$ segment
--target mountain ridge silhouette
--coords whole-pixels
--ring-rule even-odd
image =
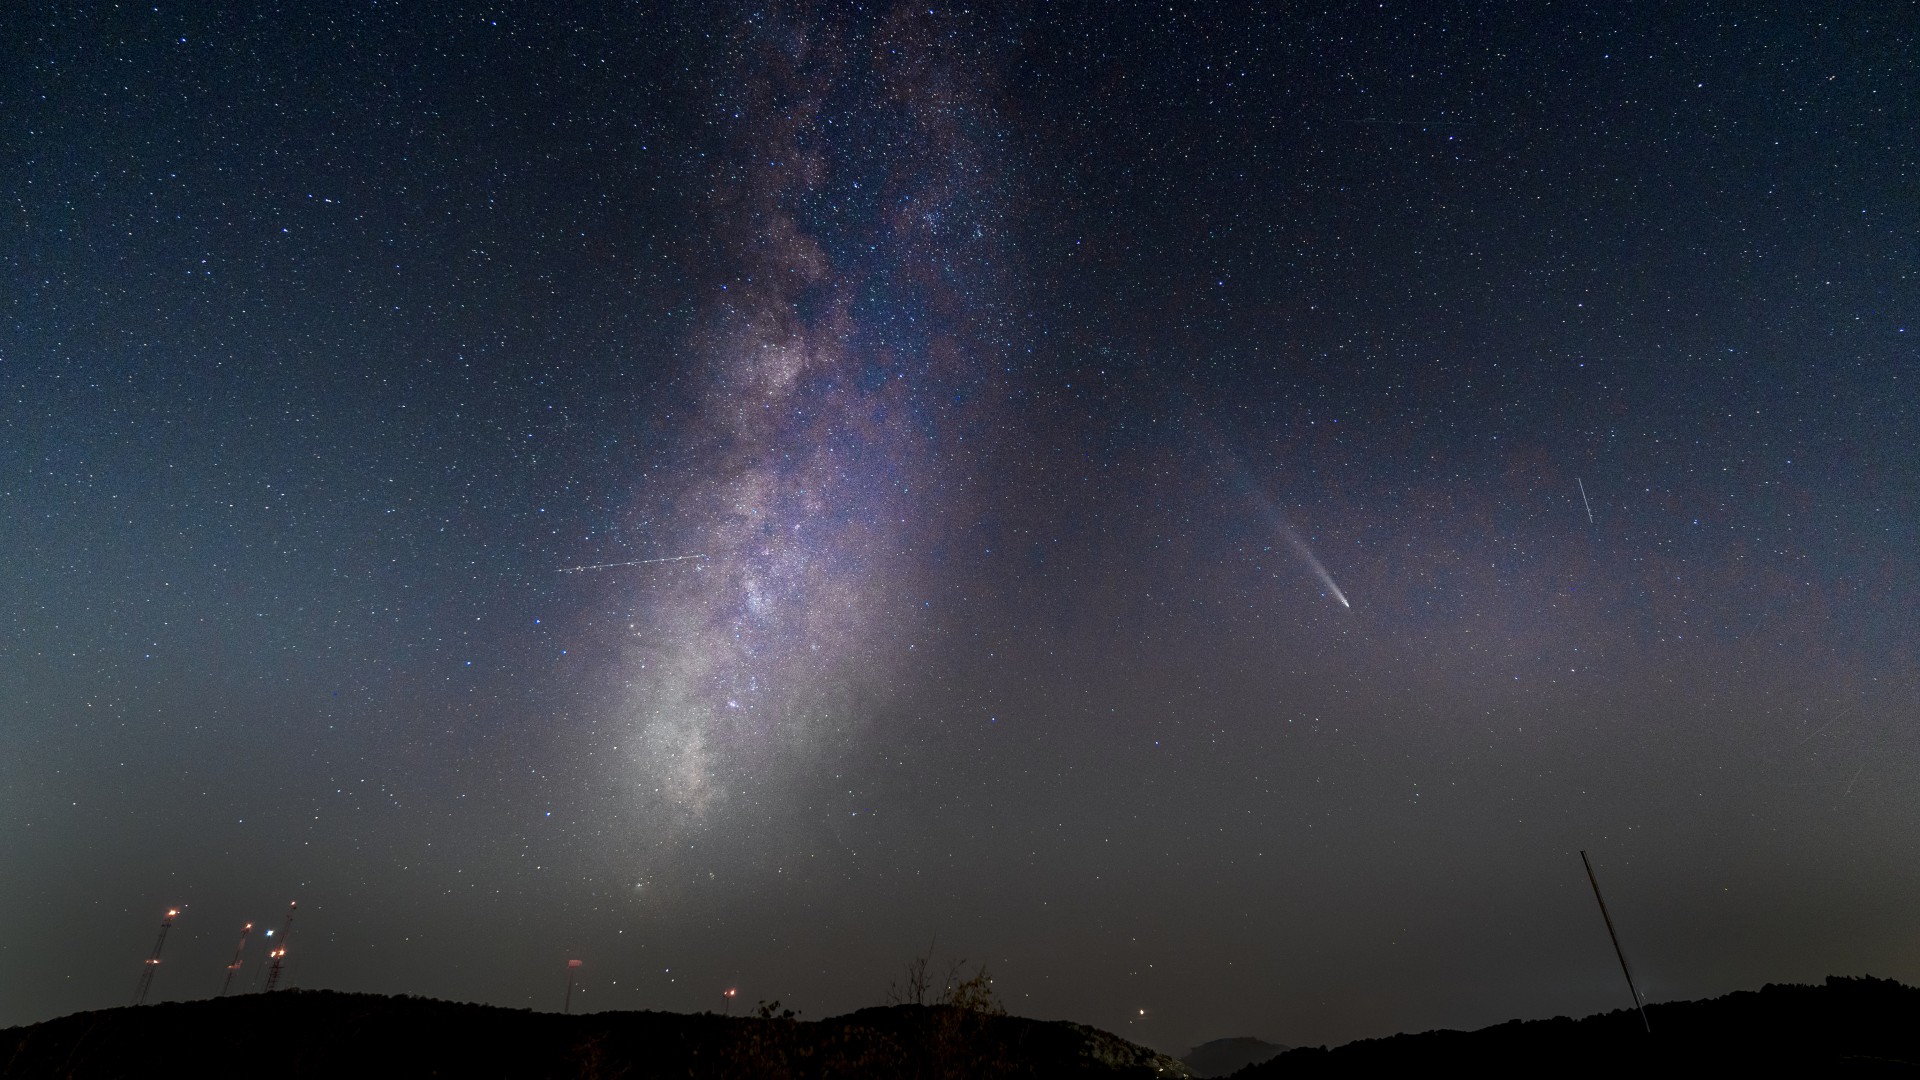
[[[569,1015],[429,999],[315,990],[292,991],[84,1012],[0,1031],[0,1078],[57,1076],[84,1079],[259,1068],[278,1077],[371,1076],[730,1078],[1190,1077],[1199,1071],[1106,1031],[1065,1021],[1044,1021],[948,1006],[892,1004],[809,1022],[789,1015],[726,1017],[710,1013],[609,1012]],[[1779,1075],[1920,1076],[1920,990],[1885,978],[1829,977],[1819,985],[1772,984],[1711,999],[1649,1004],[1650,1035],[1632,1008],[1575,1019],[1514,1020],[1473,1031],[1439,1030],[1287,1051],[1231,1074],[1238,1080],[1378,1075],[1398,1070],[1460,1069],[1483,1075]]]
[[[1438,1030],[1356,1041],[1336,1047],[1300,1047],[1231,1074],[1235,1080],[1389,1075],[1398,1070],[1456,1068],[1484,1076],[1616,1077],[1656,1075],[1835,1075],[1920,1076],[1920,989],[1873,976],[1828,976],[1822,985],[1768,984],[1757,991],[1738,991],[1715,998],[1647,1004],[1648,1031],[1636,1009],[1622,1009],[1581,1018],[1518,1019],[1472,1031]]]

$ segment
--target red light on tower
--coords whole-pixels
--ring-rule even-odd
[[[568,979],[565,1002],[562,1012],[570,1014],[570,1006],[575,978],[575,971],[583,966],[583,961],[576,959],[571,959],[567,961]]]

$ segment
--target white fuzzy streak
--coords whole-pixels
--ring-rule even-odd
[[[1286,523],[1281,523],[1280,527],[1296,551],[1322,583],[1343,606],[1350,609],[1351,605],[1330,574],[1305,541],[1301,538]]]

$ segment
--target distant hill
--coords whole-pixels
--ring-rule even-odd
[[[109,1078],[258,1072],[280,1080],[312,1077],[609,1078],[916,1078],[1174,1078],[1211,1075],[1095,1028],[933,1006],[877,1007],[818,1021],[623,1011],[570,1016],[424,999],[315,991],[287,992],[92,1012],[0,1031],[0,1078]],[[1822,986],[1771,986],[1710,1000],[1650,1005],[1651,1036],[1630,1009],[1573,1020],[1514,1021],[1472,1032],[1438,1031],[1289,1051],[1233,1074],[1236,1080],[1457,1073],[1479,1076],[1807,1075],[1920,1077],[1920,989],[1874,978],[1830,978]],[[1249,1040],[1219,1040],[1196,1050],[1258,1044]]]
[[[1180,1059],[1197,1078],[1225,1077],[1245,1067],[1266,1061],[1289,1049],[1285,1046],[1266,1042],[1253,1037],[1233,1037],[1213,1040],[1195,1047]]]
[[[1637,1011],[1623,1010],[1580,1019],[1518,1020],[1470,1032],[1442,1030],[1355,1042],[1335,1048],[1299,1048],[1235,1074],[1235,1080],[1430,1074],[1442,1075],[1591,1077],[1698,1076],[1859,1076],[1920,1077],[1920,990],[1884,979],[1829,977],[1822,986],[1776,985],[1708,1000],[1647,1005],[1652,1034],[1648,1034]]]
[[[0,1077],[104,1078],[257,1073],[277,1079],[315,1077],[604,1078],[894,1078],[1183,1078],[1190,1075],[1179,1062],[1100,1030],[1081,1025],[985,1014],[946,1006],[898,1006],[868,1009],[819,1021],[642,1012],[606,1012],[571,1016],[407,997],[292,990],[222,999],[88,1012],[0,1032]]]

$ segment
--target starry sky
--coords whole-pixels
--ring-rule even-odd
[[[1589,850],[1644,993],[1655,1001],[1858,972],[1919,981],[1920,637],[1920,19],[1900,4],[1764,12],[1744,5],[1216,4],[412,4],[27,4],[0,49],[0,1026],[127,1002],[164,909],[181,905],[153,999],[213,995],[241,922],[272,926],[299,900],[283,983],[558,1008],[570,959],[582,959],[576,1007],[700,1010],[776,997],[814,1018],[880,1002],[910,955],[986,964],[1012,1012],[1092,1023],[1164,1050],[1235,1034],[1297,1044],[1621,1007],[1629,1002],[1577,854]]]

